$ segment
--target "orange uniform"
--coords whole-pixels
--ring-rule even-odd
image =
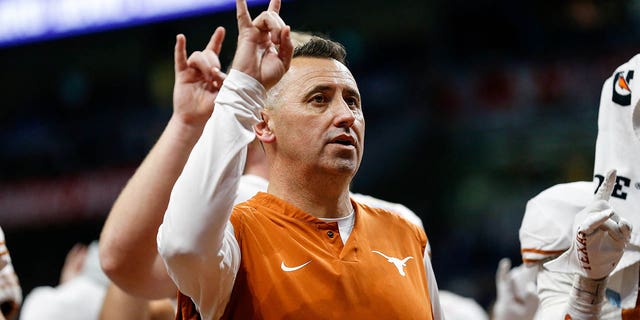
[[[359,319],[433,319],[423,258],[426,244],[426,236],[420,228],[390,212],[370,207],[354,202],[356,216],[354,230],[344,246],[335,222],[327,223],[306,213],[282,200],[266,193],[260,193],[252,199],[235,207],[231,219],[243,255],[231,297],[223,319],[334,319],[338,318]],[[189,300],[182,297],[180,301],[180,309],[194,311]],[[184,314],[177,319],[195,319]]]

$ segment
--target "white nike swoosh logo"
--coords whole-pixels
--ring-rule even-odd
[[[310,260],[305,263],[298,266],[292,267],[287,267],[284,263],[284,261],[282,261],[281,265],[281,269],[286,272],[290,272],[298,270],[302,268],[311,262],[311,260]]]

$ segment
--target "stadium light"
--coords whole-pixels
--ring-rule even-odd
[[[58,38],[125,27],[226,10],[235,7],[235,0],[192,0],[186,1],[168,0],[19,0],[0,0],[0,47],[4,47],[45,40]],[[265,3],[269,0],[248,0],[249,5]]]

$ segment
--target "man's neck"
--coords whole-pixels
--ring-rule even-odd
[[[349,215],[353,209],[350,201],[349,192],[349,185],[351,177],[330,176],[325,174],[293,175],[289,170],[280,175],[276,175],[271,172],[268,192],[292,204],[306,212],[318,218],[337,218]]]
[[[258,176],[263,178],[269,180],[269,170],[266,164],[255,164],[247,163],[247,165],[244,170],[243,174]]]

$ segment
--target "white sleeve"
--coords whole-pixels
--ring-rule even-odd
[[[201,314],[205,319],[220,318],[229,299],[240,263],[240,250],[229,219],[234,203],[239,180],[243,170],[246,153],[246,146],[256,137],[252,126],[259,122],[260,111],[264,105],[265,88],[252,77],[233,69],[225,80],[216,100],[214,111],[206,124],[202,135],[194,147],[182,172],[173,188],[167,210],[157,235],[158,249],[171,277],[181,291],[192,298]]]
[[[538,274],[537,280],[538,294],[540,301],[539,307],[535,319],[539,320],[550,319],[564,319],[565,315],[567,312],[567,305],[569,301],[569,294],[572,289],[572,285],[574,276],[570,273],[562,273],[549,271],[545,268],[541,268]]]
[[[395,203],[373,197],[371,196],[358,193],[351,193],[351,197],[358,202],[365,204],[372,207],[384,209],[396,214],[402,217],[424,230],[424,227],[421,218],[409,208],[399,203]]]
[[[443,313],[440,302],[439,292],[434,272],[431,263],[429,253],[430,255],[430,246],[426,246],[425,249],[423,261],[424,261],[425,269],[428,282],[428,286],[431,304],[434,317],[434,320],[445,320]]]

